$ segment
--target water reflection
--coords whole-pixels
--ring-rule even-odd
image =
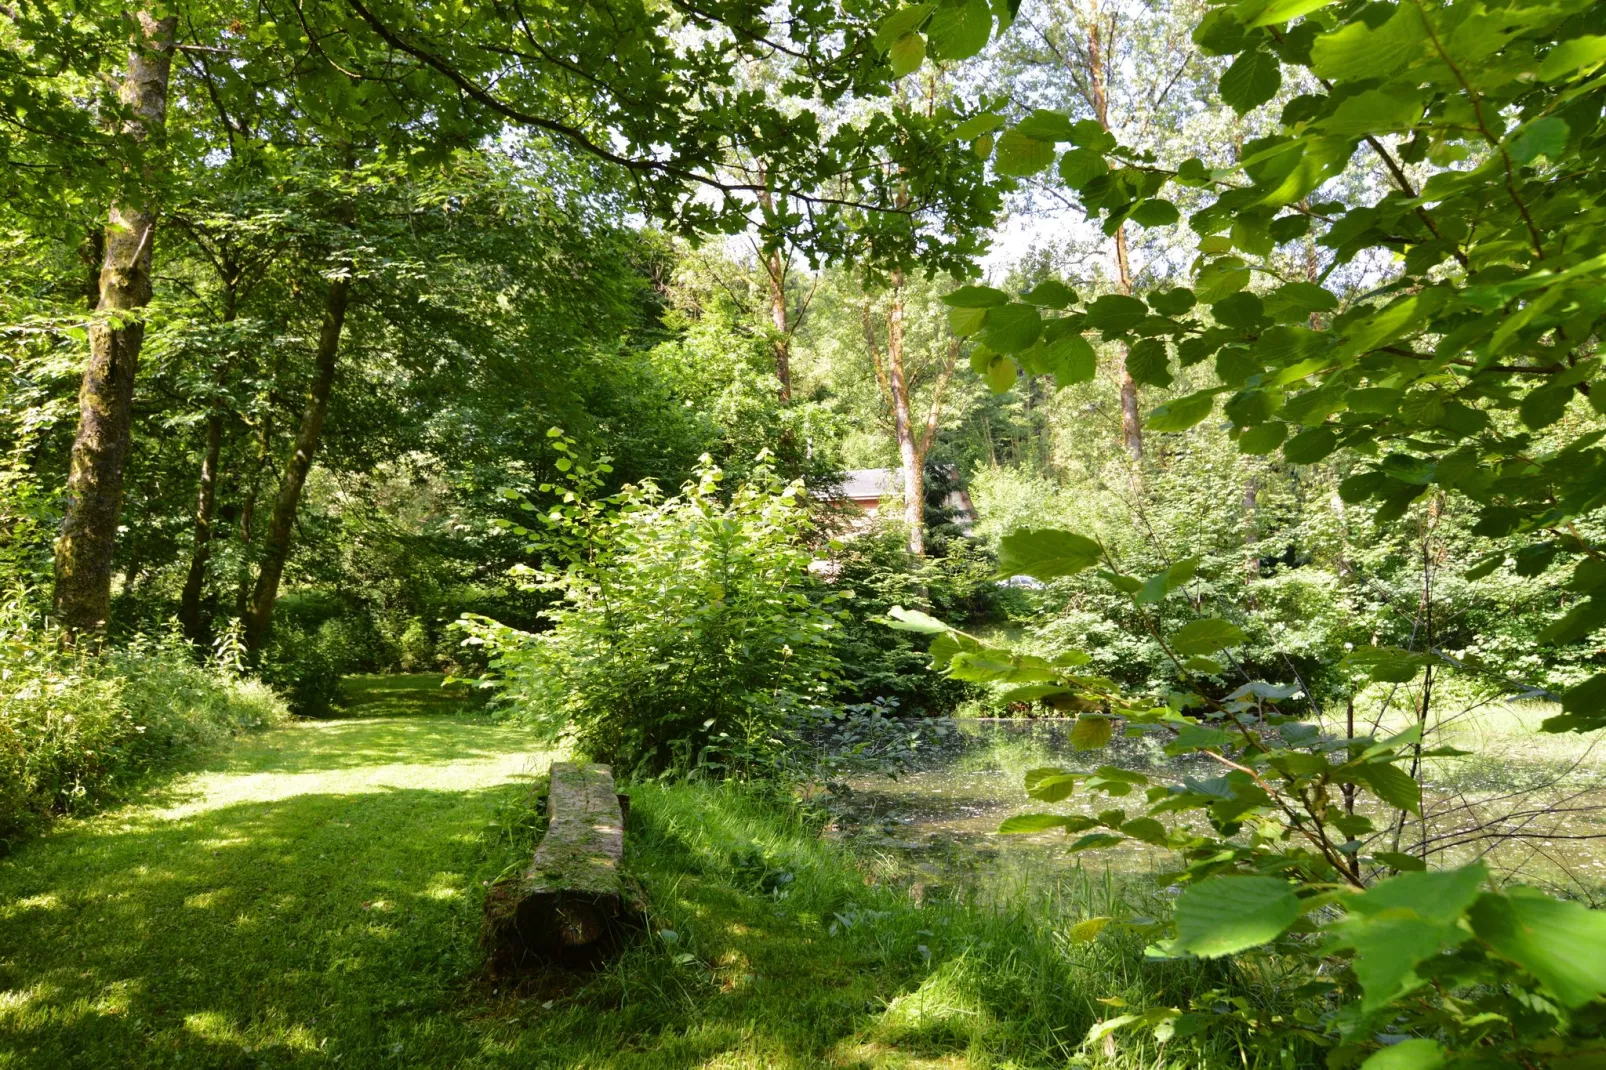
[[[1047,764],[1087,773],[1104,764],[1144,772],[1158,782],[1215,776],[1220,770],[1203,758],[1171,759],[1156,740],[1119,738],[1103,751],[1079,752],[1070,745],[1066,720],[966,719],[953,722],[961,745],[932,749],[914,770],[895,777],[882,774],[853,775],[831,785],[832,835],[855,846],[877,862],[887,876],[908,879],[919,889],[960,888],[983,894],[1005,895],[1036,874],[1080,864],[1132,876],[1155,874],[1175,867],[1176,859],[1165,851],[1134,841],[1077,855],[1069,853],[1070,840],[1059,830],[1031,835],[1000,835],[997,830],[1003,819],[1025,812],[1096,813],[1120,807],[1132,818],[1147,807],[1141,790],[1118,800],[1081,792],[1053,806],[1030,799],[1023,788],[1025,770]],[[1483,857],[1502,878],[1555,887],[1598,903],[1606,900],[1606,796],[1597,762],[1562,779],[1535,775],[1524,789],[1468,777],[1466,767],[1441,763],[1429,768],[1424,787],[1425,819],[1411,818],[1398,834],[1401,849],[1417,854],[1425,848],[1434,865],[1454,865]],[[1391,827],[1374,849],[1389,850],[1395,836]],[[1505,774],[1523,759],[1507,755]],[[1380,827],[1390,819],[1373,814]]]

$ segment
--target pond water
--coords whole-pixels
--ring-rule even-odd
[[[1077,868],[1135,880],[1176,868],[1176,857],[1131,839],[1119,846],[1074,854],[1067,849],[1073,840],[1057,830],[1033,835],[1001,835],[997,828],[1010,815],[1035,812],[1094,814],[1121,806],[1130,819],[1146,808],[1141,788],[1118,800],[1079,791],[1061,804],[1047,804],[1028,798],[1023,785],[1026,770],[1047,764],[1087,773],[1104,764],[1142,772],[1157,782],[1217,776],[1220,768],[1205,758],[1173,759],[1148,740],[1119,738],[1102,751],[1078,752],[1069,743],[1067,721],[966,719],[950,722],[958,743],[935,748],[913,771],[897,776],[870,774],[846,777],[831,785],[832,835],[853,846],[887,877],[908,880],[918,893],[939,888],[1006,897],[1025,882]],[[1426,822],[1412,818],[1402,835],[1402,847],[1411,851],[1426,833],[1437,863],[1459,864],[1482,856],[1501,877],[1566,889],[1599,904],[1606,900],[1606,763],[1592,759],[1560,766],[1507,747],[1491,768],[1442,763],[1430,769],[1424,793]]]

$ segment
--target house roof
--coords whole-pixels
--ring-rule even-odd
[[[860,501],[865,500],[878,500],[901,489],[901,473],[893,469],[879,468],[870,469],[846,470],[843,482],[831,489],[830,496]]]

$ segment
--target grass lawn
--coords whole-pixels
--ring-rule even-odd
[[[483,978],[476,944],[484,885],[528,857],[537,831],[522,801],[551,758],[520,729],[496,724],[440,691],[437,678],[354,680],[342,719],[294,724],[239,741],[231,750],[127,808],[58,827],[0,860],[0,1068],[119,1067],[950,1067],[1063,1066],[1102,1009],[1095,996],[1176,1000],[1209,979],[1196,968],[1145,967],[1140,945],[1106,941],[1073,950],[1037,921],[942,902],[917,906],[903,889],[873,886],[852,859],[782,811],[709,786],[636,787],[626,865],[648,891],[653,930],[611,967],[589,977],[545,977],[512,990]],[[1198,1065],[1190,1055],[1174,1061],[1132,1051],[1148,1065]]]

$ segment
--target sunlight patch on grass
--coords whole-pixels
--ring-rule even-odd
[[[551,752],[533,748],[528,735],[514,730],[475,725],[464,726],[466,731],[479,730],[486,748],[475,755],[437,762],[399,761],[300,771],[223,769],[194,774],[176,784],[171,793],[182,800],[171,805],[146,811],[146,817],[172,822],[238,804],[275,802],[312,794],[356,795],[401,790],[469,791],[524,780],[533,781],[544,773],[552,758]],[[256,749],[269,752],[307,750],[314,765],[322,738],[335,731],[344,736],[341,746],[360,747],[382,735],[386,750],[394,749],[395,723],[387,720],[304,724],[284,729]],[[374,729],[367,740],[352,730],[365,724]],[[242,755],[232,764],[249,766],[252,755]],[[140,822],[124,823],[124,831],[140,831]]]

